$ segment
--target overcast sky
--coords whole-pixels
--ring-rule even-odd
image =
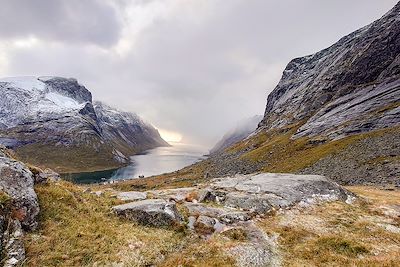
[[[292,58],[313,53],[331,45],[343,36],[377,19],[396,4],[396,0],[174,0],[0,0],[0,76],[53,76],[75,77],[92,92],[94,99],[103,101],[116,108],[135,112],[163,131],[175,132],[182,135],[185,141],[211,145],[239,120],[258,114],[263,114],[268,93],[275,87],[285,66]]]

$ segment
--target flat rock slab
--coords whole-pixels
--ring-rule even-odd
[[[161,190],[157,190],[147,191],[147,193],[152,195],[158,198],[169,200],[173,200],[177,202],[184,202],[190,193],[198,191],[198,188],[192,187],[185,187],[185,188],[165,189]]]
[[[149,199],[147,200],[138,201],[116,206],[112,208],[115,213],[120,216],[124,217],[137,223],[142,225],[159,227],[172,226],[178,225],[183,221],[176,207],[175,203],[171,202],[161,199]]]
[[[147,193],[145,192],[134,191],[131,191],[127,192],[121,192],[117,194],[117,198],[121,200],[128,201],[132,201],[145,200],[147,197]]]
[[[260,173],[262,174],[244,175],[239,175],[232,177],[214,179],[210,188],[220,195],[224,193],[225,197],[221,199],[221,203],[227,206],[259,213],[266,213],[272,208],[286,208],[298,203],[312,203],[317,200],[330,201],[340,200],[348,202],[354,195],[323,176],[314,175],[277,174],[273,173]]]

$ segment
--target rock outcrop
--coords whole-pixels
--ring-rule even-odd
[[[323,176],[312,175],[279,174],[266,173],[239,176],[214,179],[209,183],[200,185],[196,187],[158,190],[145,192],[137,199],[139,192],[122,192],[115,194],[118,198],[131,201],[140,199],[144,196],[155,198],[137,201],[113,207],[114,213],[144,225],[161,226],[174,225],[180,221],[180,216],[176,208],[175,203],[183,205],[187,211],[191,227],[204,234],[209,234],[218,229],[224,229],[224,225],[231,225],[239,222],[248,221],[257,216],[267,215],[276,210],[291,208],[296,205],[311,205],[315,203],[327,201],[341,201],[352,202],[354,195]],[[210,206],[210,202],[216,204]]]
[[[0,145],[0,249],[1,259],[5,266],[21,266],[25,258],[25,251],[23,239],[24,231],[31,231],[36,229],[38,224],[37,218],[39,213],[39,205],[37,196],[34,190],[34,186],[35,182],[45,182],[49,179],[56,179],[57,174],[48,170],[45,173],[35,168],[34,173],[24,164],[10,157],[12,153]]]
[[[312,175],[279,174],[269,173],[253,174],[213,179],[206,183],[192,187],[156,190],[145,192],[148,199],[133,202],[113,207],[113,211],[120,216],[142,225],[157,227],[169,227],[184,223],[192,233],[206,239],[213,235],[218,235],[223,238],[239,241],[231,244],[225,252],[235,258],[237,266],[280,266],[280,255],[275,235],[265,233],[257,223],[262,217],[272,216],[289,211],[298,211],[325,202],[340,201],[352,203],[356,196],[323,176]],[[137,195],[138,192],[119,192],[116,196],[122,196]]]
[[[113,167],[126,163],[130,155],[155,147],[168,145],[160,136],[157,130],[134,114],[113,109],[99,102],[93,103],[90,91],[73,79],[68,79],[56,77],[18,77],[0,79],[0,143],[14,149],[24,162],[30,162],[38,166],[60,168],[76,170],[93,167]]]
[[[261,128],[269,130],[284,127],[304,120],[306,121],[298,130],[294,138],[306,136],[325,136],[331,139],[338,139],[356,133],[367,132],[373,130],[395,126],[400,124],[400,14],[400,2],[395,7],[380,19],[369,25],[346,36],[330,47],[312,55],[294,59],[287,66],[279,83],[268,97],[264,118],[260,124]]]
[[[13,203],[12,204],[13,212],[21,222],[22,227],[28,230],[32,230],[36,228],[37,224],[36,218],[39,212],[39,207],[36,194],[33,188],[35,180],[31,171],[22,163],[10,158],[4,157],[0,157],[0,190],[11,199]]]

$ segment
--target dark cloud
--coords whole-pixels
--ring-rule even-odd
[[[3,38],[22,38],[28,36],[33,36],[44,39],[56,41],[91,43],[102,46],[109,46],[115,43],[118,39],[120,34],[121,26],[120,20],[114,7],[106,1],[98,0],[39,0],[35,1],[29,0],[0,0],[0,36]]]
[[[83,45],[79,42],[64,42],[62,37],[56,45],[43,42],[31,47],[8,49],[5,75],[57,75],[77,78],[91,90],[96,98],[123,109],[137,112],[158,127],[182,133],[186,139],[210,145],[241,119],[258,114],[263,114],[267,95],[276,85],[286,64],[290,59],[315,52],[330,45],[345,35],[377,19],[395,4],[397,0],[339,0],[331,1],[309,0],[287,0],[283,1],[267,0],[171,0],[133,1],[117,0],[116,5],[121,9],[116,13],[125,15],[119,19],[124,22],[120,40],[129,46],[121,50],[120,43],[108,49]],[[77,12],[78,20],[85,20],[83,13]],[[58,38],[58,33],[54,32],[52,38]],[[42,31],[37,29],[36,36]]]

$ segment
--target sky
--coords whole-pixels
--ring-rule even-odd
[[[136,113],[159,129],[163,136],[167,139],[211,146],[241,119],[264,113],[267,96],[275,87],[287,63],[293,58],[311,54],[329,46],[345,35],[379,18],[396,4],[396,0],[214,0],[0,0],[0,77],[21,76],[56,76],[76,78],[92,92],[94,98],[122,110],[131,111]]]

